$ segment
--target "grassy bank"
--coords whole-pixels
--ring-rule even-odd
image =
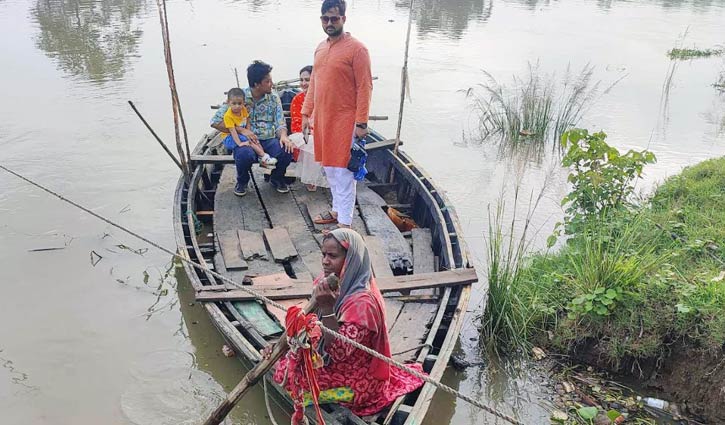
[[[527,350],[533,345],[547,346],[560,352],[575,353],[596,347],[596,354],[617,369],[624,360],[663,358],[669,347],[675,344],[721,354],[725,337],[725,205],[725,158],[710,160],[689,168],[664,182],[649,199],[635,206],[628,202],[632,184],[647,161],[645,152],[607,168],[623,156],[604,143],[604,136],[596,141],[590,134],[586,144],[574,148],[591,156],[575,159],[571,178],[574,188],[566,199],[567,219],[560,230],[566,241],[557,252],[526,256],[518,250],[503,248],[500,223],[491,227],[489,238],[496,243],[489,244],[489,256],[496,260],[489,269],[490,293],[482,328],[490,343],[503,350]]]

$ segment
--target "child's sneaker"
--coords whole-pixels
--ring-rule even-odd
[[[276,165],[277,161],[277,159],[269,156],[269,154],[266,154],[258,160],[263,167],[270,167]]]

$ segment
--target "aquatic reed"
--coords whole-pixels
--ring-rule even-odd
[[[564,77],[558,85],[556,74],[542,74],[538,64],[529,64],[528,74],[524,79],[514,76],[512,84],[508,86],[498,83],[491,74],[484,72],[486,81],[467,91],[468,96],[473,99],[473,111],[477,117],[477,127],[478,138],[482,141],[498,136],[502,141],[515,144],[523,142],[545,143],[558,140],[562,133],[578,123],[597,95],[600,82],[592,83],[594,67],[587,64],[577,76],[567,67]]]
[[[529,352],[535,335],[541,330],[536,328],[540,321],[537,316],[537,287],[526,282],[521,272],[524,258],[531,253],[531,244],[533,239],[529,233],[533,214],[542,198],[546,187],[546,182],[535,200],[529,198],[529,208],[523,223],[523,227],[517,231],[516,227],[519,202],[519,184],[515,190],[513,204],[513,215],[509,224],[504,222],[505,204],[501,199],[493,212],[488,207],[488,233],[484,237],[486,241],[487,255],[485,268],[488,282],[488,290],[484,314],[480,317],[481,323],[482,344],[487,348],[499,352],[518,352],[524,354]]]
[[[676,48],[678,47],[672,49],[667,52],[668,57],[672,60],[686,60],[698,58],[705,58],[713,56],[719,56],[725,54],[725,49],[721,48],[709,49],[685,48]]]

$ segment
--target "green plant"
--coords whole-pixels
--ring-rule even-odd
[[[703,58],[722,55],[725,51],[725,49],[720,48],[712,49],[683,48],[673,48],[667,52],[668,57],[673,60],[675,59],[684,60],[698,58]]]
[[[666,260],[666,255],[656,253],[651,235],[641,233],[646,227],[643,217],[626,212],[591,221],[583,231],[573,237],[565,254],[569,262],[568,272],[566,277],[574,294],[566,308],[570,320],[582,316],[594,318],[609,316],[622,305],[637,297],[639,289],[645,284],[647,274],[658,268]]]
[[[485,74],[487,81],[477,86],[482,93],[472,88],[466,93],[474,99],[473,107],[478,116],[478,130],[481,141],[498,135],[504,142],[511,143],[530,142],[543,144],[550,140],[557,140],[562,132],[576,125],[583,115],[587,106],[591,103],[598,92],[599,82],[593,84],[591,80],[594,68],[588,65],[575,77],[567,67],[565,77],[560,85],[556,84],[556,74],[546,75],[541,74],[538,65],[529,64],[528,75],[524,78],[514,77],[512,86],[500,85],[489,73]]]
[[[561,135],[561,143],[566,152],[562,160],[562,166],[573,167],[567,181],[572,185],[571,191],[562,201],[562,205],[566,205],[565,229],[567,233],[575,232],[576,228],[590,219],[622,207],[628,200],[634,190],[633,181],[641,176],[643,165],[656,162],[655,154],[645,150],[639,152],[631,150],[623,154],[605,142],[606,134],[602,132],[590,134],[586,129],[572,129]]]
[[[589,314],[594,313],[600,316],[608,316],[616,306],[616,302],[622,298],[622,293],[620,289],[598,287],[592,292],[578,296],[572,300],[567,308],[569,311],[568,317],[573,320],[580,314]]]

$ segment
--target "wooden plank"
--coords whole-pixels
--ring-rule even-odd
[[[234,164],[234,159],[232,155],[191,155],[191,162],[193,166],[201,164]]]
[[[434,254],[432,248],[432,238],[430,229],[416,228],[411,230],[413,246],[413,257],[414,273],[427,273],[434,272]]]
[[[253,232],[245,230],[238,229],[237,232],[239,243],[244,259],[248,260],[256,258],[267,259],[267,251],[261,234],[257,232]]]
[[[266,345],[266,341],[257,328],[237,311],[233,306],[231,302],[225,302],[224,305],[235,320],[240,323],[241,333],[250,341],[257,345],[262,347]],[[244,301],[241,303],[257,303],[253,301]]]
[[[271,251],[273,257],[276,262],[282,262],[287,261],[298,256],[298,254],[290,238],[290,236],[286,228],[282,228],[278,227],[273,229],[264,229],[264,236]]]
[[[392,329],[393,325],[397,319],[399,314],[403,307],[404,303],[395,299],[385,299],[386,315],[386,326],[389,332]]]
[[[405,303],[397,318],[391,328],[389,334],[391,353],[396,360],[403,361],[409,361],[415,359],[419,350],[413,349],[423,344],[429,332],[429,325],[438,309],[438,305],[434,304],[420,303]]]
[[[236,171],[234,166],[228,165],[223,168],[217,188],[214,203],[215,220],[214,227],[218,233],[229,231],[238,234],[238,229],[255,233],[261,238],[262,230],[269,226],[260,201],[253,189],[244,197],[234,196],[234,189],[236,181]],[[243,271],[239,270],[226,271],[222,273],[227,277],[238,282],[242,281],[246,275],[260,275],[277,273],[285,271],[282,265],[266,259],[271,257],[262,240],[260,251],[264,252],[264,258],[253,258],[245,259],[248,264],[248,269]],[[217,266],[224,263],[220,255],[214,259]]]
[[[427,273],[435,271],[435,263],[434,254],[432,246],[432,235],[430,229],[424,228],[415,228],[411,230],[413,254],[413,263],[414,273]],[[414,295],[427,294],[432,294],[434,290],[432,289],[424,289],[420,290],[415,290],[410,293]]]
[[[280,335],[284,330],[277,322],[270,317],[265,309],[257,302],[232,302],[232,307],[257,329],[265,338]]]
[[[392,222],[382,208],[386,202],[376,193],[364,185],[360,185],[357,195],[358,206],[368,231],[372,235],[379,237],[389,262],[394,270],[399,270],[405,274],[412,270],[413,259],[410,246],[398,229]]]
[[[362,184],[357,185],[356,194],[357,201],[359,205],[371,205],[375,206],[382,207],[387,205],[386,201],[378,194],[368,187],[368,185]]]
[[[371,151],[379,149],[389,149],[395,146],[395,140],[393,139],[388,139],[390,140],[385,140],[377,142],[373,142],[366,144],[366,149],[367,151]],[[401,140],[400,145],[404,144]]]
[[[273,274],[254,277],[252,277],[251,280],[253,286],[259,286],[276,287],[285,286],[291,284],[307,284],[311,281],[307,280],[303,280],[291,279],[285,272]]]
[[[254,173],[260,195],[267,207],[267,212],[273,228],[285,228],[297,253],[298,257],[289,262],[296,277],[309,277],[316,276],[321,269],[320,260],[320,250],[319,245],[314,237],[313,230],[309,227],[303,215],[302,210],[296,199],[298,192],[307,190],[298,181],[290,185],[291,193],[279,193],[268,183],[263,181],[262,171],[255,168]]]
[[[217,238],[220,247],[226,270],[246,270],[248,266],[247,262],[243,259],[237,235],[231,232],[223,232],[215,234]]]
[[[478,281],[474,268],[458,269],[440,272],[377,278],[376,281],[381,292],[398,292],[407,290],[444,287],[451,286],[469,285]],[[290,279],[286,284],[270,286],[259,286],[254,289],[262,295],[274,300],[304,298],[309,296],[312,291],[312,280]],[[202,289],[195,297],[199,301],[253,300],[253,296],[241,290],[233,290],[224,292],[210,291]]]
[[[365,235],[363,238],[368,249],[372,265],[372,268],[376,278],[383,277],[392,277],[393,275],[389,262],[381,243],[380,239],[376,236]]]

